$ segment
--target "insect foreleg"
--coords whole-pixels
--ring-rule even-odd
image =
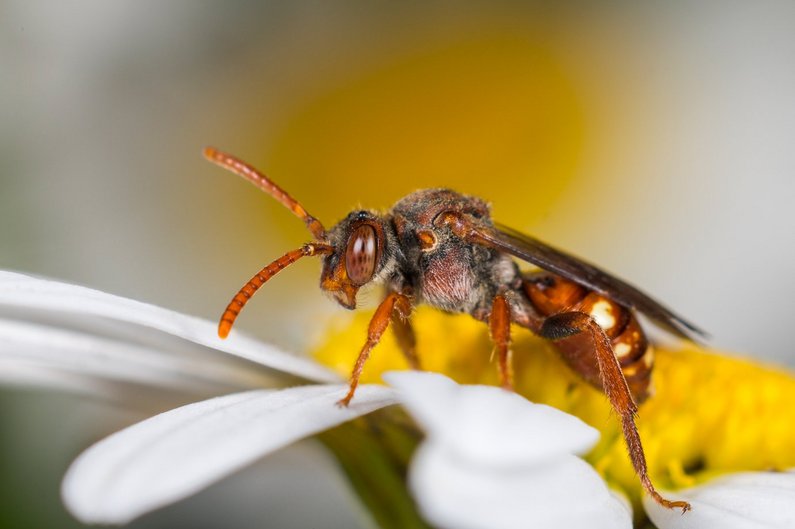
[[[411,310],[411,303],[409,297],[396,292],[390,292],[378,307],[369,324],[367,340],[358,356],[351,375],[348,394],[336,404],[343,406],[348,406],[355,393],[364,365],[369,357],[371,350],[377,345],[388,326],[394,312],[398,312],[403,317],[407,318]]]
[[[657,492],[648,474],[647,465],[640,438],[634,419],[637,408],[623,374],[618,360],[613,353],[609,338],[592,317],[582,312],[565,312],[548,317],[543,322],[538,333],[542,337],[554,340],[562,339],[585,331],[589,332],[593,342],[602,387],[611,404],[620,417],[624,436],[633,466],[647,492],[660,504],[669,508],[681,508],[684,512],[690,509],[689,503],[682,501],[671,501],[664,498]],[[561,353],[566,355],[566,351],[561,348]]]

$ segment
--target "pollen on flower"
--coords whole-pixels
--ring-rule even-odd
[[[639,409],[637,423],[646,453],[651,478],[660,487],[674,490],[694,485],[721,474],[746,470],[780,470],[795,467],[795,376],[780,369],[684,344],[680,350],[656,349],[656,364],[653,374],[655,393]],[[601,392],[582,381],[562,363],[549,343],[533,336],[525,330],[514,327],[513,352],[516,390],[534,402],[545,403],[578,416],[602,432],[601,440],[586,459],[613,485],[622,489],[636,507],[640,506],[641,487],[629,460],[618,420]],[[449,315],[421,306],[411,319],[417,336],[417,350],[423,369],[443,373],[461,383],[498,384],[497,365],[491,358],[492,345],[486,326],[466,315]],[[359,312],[327,335],[314,354],[318,360],[347,377],[365,340],[370,314]],[[389,331],[373,351],[362,376],[362,382],[380,382],[380,373],[409,367]]]

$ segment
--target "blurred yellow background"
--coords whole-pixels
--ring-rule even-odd
[[[201,148],[210,143],[262,168],[328,226],[357,206],[384,208],[415,188],[446,186],[489,199],[497,219],[594,261],[643,288],[713,334],[717,345],[795,366],[787,330],[795,292],[795,230],[792,135],[795,131],[795,8],[790,2],[670,4],[660,3],[388,3],[330,2],[197,4],[83,1],[67,5],[9,0],[0,9],[0,267],[65,279],[215,320],[234,293],[256,270],[308,238],[303,225],[273,199],[201,159]],[[60,402],[3,389],[2,485],[17,491],[0,501],[9,528],[31,519],[39,526],[64,526],[68,520],[58,504],[56,480],[71,456],[111,426],[96,420],[54,425],[87,403]],[[317,293],[319,264],[308,260],[281,274],[264,288],[239,320],[240,328],[294,351],[303,352],[340,309]],[[263,464],[282,480],[263,484],[261,472],[222,485],[196,501],[144,519],[136,527],[167,527],[171,515],[198,527],[215,524],[201,507],[236,497],[258,498],[240,512],[239,527],[268,511],[279,527],[306,526],[312,514],[295,515],[304,481],[283,478],[297,471],[289,454]],[[331,527],[364,525],[360,512],[324,505],[317,507]],[[329,477],[318,496],[336,489],[343,505],[350,502],[338,477]],[[25,474],[33,464],[43,468],[50,482]]]

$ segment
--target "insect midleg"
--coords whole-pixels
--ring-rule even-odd
[[[397,343],[408,363],[410,368],[414,370],[421,370],[421,365],[420,360],[416,350],[416,336],[412,327],[409,315],[404,315],[395,309],[391,316],[392,327]]]
[[[355,393],[364,366],[373,348],[377,345],[390,322],[393,312],[397,311],[407,318],[411,310],[411,303],[408,297],[396,292],[390,292],[378,307],[370,322],[368,329],[368,337],[357,359],[352,372],[349,385],[349,390],[345,397],[338,402],[338,406],[348,406]]]
[[[690,509],[689,503],[682,501],[671,501],[664,498],[657,492],[648,475],[647,465],[640,438],[634,419],[637,407],[623,374],[618,360],[613,353],[609,338],[592,317],[582,312],[574,312],[559,313],[543,320],[538,335],[553,340],[562,339],[586,331],[591,335],[603,389],[613,407],[620,416],[624,436],[633,466],[645,490],[660,504],[669,508],[681,508],[684,512]]]
[[[497,294],[493,300],[491,312],[489,316],[489,325],[491,337],[494,343],[498,358],[498,365],[500,377],[500,382],[503,388],[513,391],[513,373],[511,357],[511,352],[509,348],[510,342],[510,333],[511,313],[509,305],[506,299],[503,295]]]

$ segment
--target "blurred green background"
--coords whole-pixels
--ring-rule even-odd
[[[719,347],[795,366],[788,329],[794,303],[795,165],[795,5],[790,2],[613,3],[341,2],[69,2],[6,0],[0,4],[0,266],[71,281],[213,319],[247,278],[269,261],[308,239],[303,224],[269,197],[201,159],[201,147],[210,144],[233,153],[264,170],[329,226],[357,205],[384,208],[416,188],[446,185],[490,200],[496,219],[582,255],[640,286],[710,332]],[[58,481],[69,462],[87,443],[136,418],[87,401],[6,388],[0,391],[0,527],[75,527],[57,499]],[[187,502],[144,518],[133,527],[365,527],[369,524],[326,456],[306,443],[275,456]],[[309,259],[279,276],[251,303],[238,323],[243,329],[295,352],[305,352],[339,309],[317,292],[319,265]]]

